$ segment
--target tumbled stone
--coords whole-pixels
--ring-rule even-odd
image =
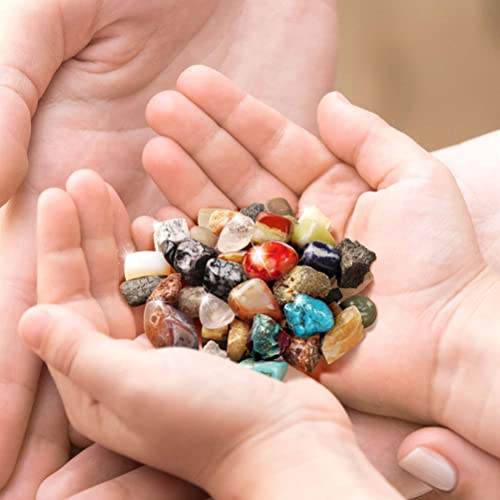
[[[361,284],[355,288],[338,288],[342,295],[342,300],[346,300],[351,297],[358,295],[363,291],[373,282],[374,278],[373,274],[371,272],[367,272]]]
[[[292,336],[290,346],[284,354],[283,357],[289,364],[305,372],[310,373],[314,371],[321,358],[320,350],[321,336],[318,334],[305,339],[297,336]]]
[[[246,254],[243,261],[243,266],[247,275],[252,278],[259,278],[265,281],[272,281],[277,279],[286,274],[297,265],[298,259],[298,255],[294,248],[282,242],[267,242],[260,245],[254,246]]]
[[[368,249],[357,241],[352,241],[348,239],[344,239],[339,246],[339,250],[341,258],[338,282],[339,288],[355,288],[362,284],[366,274],[369,272],[371,265],[376,258],[376,254]]]
[[[283,315],[281,310],[275,297],[265,282],[260,279],[251,279],[242,283],[236,287],[230,292],[228,302],[231,308],[241,320],[251,321],[256,314],[265,314],[278,321],[282,320]]]
[[[277,241],[286,243],[290,241],[290,234],[286,233],[274,228],[271,228],[258,222],[255,225],[254,233],[252,239],[252,244],[260,244],[271,241]]]
[[[203,298],[207,293],[203,287],[199,286],[200,287],[186,287],[181,289],[178,297],[177,308],[182,312],[189,316],[190,318],[195,319],[199,318],[199,311],[201,304]]]
[[[241,283],[247,280],[247,277],[241,265],[228,261],[217,258],[208,260],[205,270],[204,280],[203,282],[206,290],[224,300],[227,300],[231,290]]]
[[[185,240],[178,244],[173,264],[176,271],[180,273],[183,281],[192,286],[202,285],[206,264],[210,259],[217,256],[217,252],[213,249],[194,240]]]
[[[266,206],[267,211],[276,214],[284,216],[289,215],[293,216],[294,212],[292,208],[287,200],[283,198],[274,198],[267,201]]]
[[[180,274],[176,273],[172,273],[159,284],[149,297],[148,302],[160,300],[168,304],[175,305],[177,301],[180,290],[182,286]]]
[[[163,253],[164,257],[172,264],[177,244],[191,237],[186,219],[180,218],[176,218],[154,223],[154,242],[156,250]]]
[[[320,209],[315,206],[306,206],[302,211],[298,220],[299,223],[306,220],[310,220],[315,222],[323,226],[329,231],[331,227],[331,222],[330,218],[323,213]]]
[[[322,354],[329,365],[350,351],[360,343],[365,336],[361,315],[356,307],[352,306],[344,310],[336,318],[336,325],[324,336],[321,347]]]
[[[268,212],[261,212],[257,218],[257,222],[266,226],[270,228],[275,229],[287,234],[290,234],[292,226],[293,225],[291,220],[285,217],[275,214]]]
[[[217,249],[222,253],[239,251],[247,247],[252,240],[255,228],[255,223],[251,218],[238,213],[225,225],[220,234],[217,244]]]
[[[208,226],[210,230],[212,230],[215,234],[219,235],[222,231],[225,226],[237,213],[236,211],[225,209],[218,209],[213,211],[210,215]]]
[[[301,222],[300,222],[294,226],[291,240],[294,245],[301,249],[307,245],[308,243],[316,241],[326,243],[332,246],[336,245],[335,239],[333,237],[326,227],[312,220],[307,219]]]
[[[319,299],[315,299],[303,294],[299,294],[294,302],[286,304],[284,308],[285,315],[289,326],[295,335],[306,338],[318,333],[328,332],[334,325],[334,320],[333,313],[325,303]]]
[[[250,332],[250,326],[243,321],[236,319],[230,325],[227,341],[227,354],[232,361],[238,362],[245,357],[248,353],[247,345]]]
[[[126,254],[124,268],[125,279],[128,281],[133,279],[151,276],[167,276],[173,272],[172,266],[167,262],[161,252],[145,251]]]
[[[281,306],[294,301],[299,293],[313,297],[325,298],[329,294],[331,286],[328,276],[310,267],[300,265],[295,267],[287,274],[275,282],[273,286],[273,292]]]
[[[348,307],[355,306],[359,311],[361,315],[364,328],[367,328],[372,325],[375,321],[377,317],[377,309],[375,303],[371,299],[366,296],[362,295],[356,295],[342,302],[339,306],[343,309],[347,309]]]
[[[246,216],[250,217],[254,221],[256,221],[257,216],[262,212],[266,209],[265,208],[264,204],[260,203],[253,203],[253,204],[243,209],[239,212]]]
[[[206,294],[202,299],[199,312],[199,319],[203,326],[209,329],[218,329],[229,325],[235,318],[235,314],[228,304],[219,298],[212,294]]]
[[[120,290],[125,299],[130,306],[135,307],[145,304],[147,300],[155,288],[162,282],[164,278],[159,276],[147,276],[126,281],[120,286]]]
[[[226,253],[218,255],[218,258],[224,260],[240,264],[242,264],[244,256],[246,255],[246,251],[240,251],[238,252],[234,252]]]
[[[255,360],[272,360],[283,354],[287,349],[290,343],[290,337],[281,327],[277,322],[270,317],[262,314],[257,314],[254,318],[247,346],[252,355]]]
[[[219,328],[209,329],[211,328],[202,327],[201,333],[202,341],[205,342],[210,340],[216,342],[219,346],[224,347],[226,346],[228,337],[229,325],[224,326]]]
[[[202,227],[209,228],[209,223],[210,217],[214,211],[219,210],[223,210],[225,209],[217,208],[203,208],[198,211],[197,222],[198,226]]]
[[[304,247],[302,256],[298,264],[309,266],[325,274],[330,277],[336,276],[338,272],[340,264],[340,255],[338,250],[332,246],[322,242],[315,241],[309,243]]]
[[[274,379],[282,381],[285,377],[288,371],[288,365],[286,362],[278,361],[255,361],[251,359],[247,359],[240,362],[239,364],[256,372],[267,376]]]
[[[147,303],[144,314],[144,327],[146,335],[154,347],[184,347],[198,349],[198,333],[191,319],[181,312],[165,302],[156,300]]]
[[[218,240],[218,236],[209,229],[204,227],[198,226],[193,226],[190,231],[191,239],[195,240],[209,247],[215,248]]]
[[[203,348],[203,352],[223,359],[227,359],[229,357],[228,356],[227,352],[220,348],[218,344],[217,343],[213,341],[209,341]]]

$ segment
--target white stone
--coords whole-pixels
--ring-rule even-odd
[[[228,356],[227,352],[220,348],[218,344],[215,341],[211,340],[203,347],[203,351],[207,353],[227,360]]]
[[[161,252],[145,251],[139,252],[131,253],[126,256],[124,265],[125,279],[128,281],[137,278],[149,276],[166,276],[172,273],[172,268],[166,260]]]
[[[217,249],[222,253],[237,252],[243,249],[249,245],[255,231],[255,222],[250,217],[240,214],[238,214],[226,224],[219,237],[217,245]]]
[[[209,329],[218,329],[230,324],[235,318],[235,314],[227,303],[212,294],[208,294],[202,299],[199,312],[199,318],[203,326]]]
[[[154,223],[154,242],[156,251],[162,251],[163,246],[166,241],[170,241],[174,243],[178,243],[186,239],[190,238],[190,231],[186,219],[179,218],[156,222]]]

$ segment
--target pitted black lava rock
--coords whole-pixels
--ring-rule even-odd
[[[338,284],[340,288],[355,288],[359,286],[370,269],[372,262],[376,260],[376,254],[368,249],[357,241],[352,241],[348,239],[344,239],[338,248],[341,258],[338,280]]]
[[[205,274],[203,283],[207,291],[227,301],[230,291],[235,287],[248,279],[241,265],[233,262],[216,258],[208,261],[205,270]]]
[[[174,269],[181,274],[182,280],[191,286],[198,286],[203,284],[203,279],[207,262],[211,259],[216,257],[217,253],[214,249],[192,239],[188,239],[178,243],[173,262]]]

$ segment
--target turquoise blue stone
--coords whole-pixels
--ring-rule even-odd
[[[246,359],[239,363],[244,367],[249,368],[256,372],[263,374],[277,380],[283,380],[287,374],[288,368],[288,363],[281,361],[255,361],[251,359]]]
[[[276,358],[285,352],[288,348],[290,344],[290,337],[281,327],[277,322],[267,315],[257,314],[254,318],[247,346],[252,355],[255,360],[270,360]]]
[[[326,304],[326,303],[318,299],[313,298],[303,294],[299,294],[296,298],[294,302],[285,305],[284,310],[288,325],[296,335],[301,337],[306,338],[318,333],[325,333],[332,329],[334,325],[334,317],[332,312]]]

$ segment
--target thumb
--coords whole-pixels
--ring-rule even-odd
[[[401,444],[398,454],[399,466],[420,480],[428,484],[440,493],[440,498],[445,497],[452,499],[468,500],[496,498],[500,487],[500,461],[496,458],[481,450],[448,429],[436,427],[421,428],[408,436]],[[449,494],[443,496],[444,491]]]
[[[98,2],[91,1],[69,0],[62,1],[52,0],[36,1],[1,0],[0,5],[0,150],[2,154],[0,158],[0,205],[4,205],[15,192],[23,180],[28,168],[28,149],[31,133],[31,121],[43,96],[53,77],[61,65],[88,44],[92,37]]]

